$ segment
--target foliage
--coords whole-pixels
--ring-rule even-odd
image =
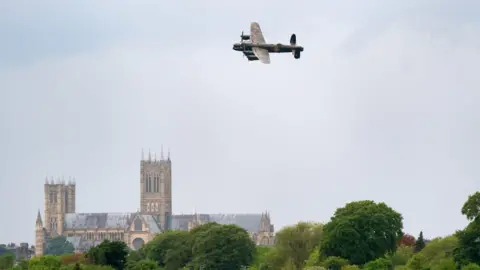
[[[85,255],[82,253],[78,253],[74,254],[67,254],[60,257],[61,263],[64,265],[79,263],[83,263],[85,260]]]
[[[163,267],[167,270],[174,270],[179,269],[187,265],[190,260],[191,262],[192,252],[191,248],[192,244],[192,238],[190,233],[186,231],[168,231],[158,235],[145,246],[145,252],[148,258],[155,261],[159,266]]]
[[[416,241],[415,237],[409,234],[404,234],[401,239],[399,243],[400,246],[414,246],[416,242]]]
[[[461,268],[461,270],[480,270],[480,266],[476,264],[472,263],[471,263],[467,265],[466,265]]]
[[[291,259],[296,268],[300,268],[304,265],[306,260],[309,259],[311,253],[319,246],[323,230],[323,225],[316,223],[300,222],[295,225],[284,228],[276,234],[276,242],[275,246],[278,250],[279,256]]]
[[[467,201],[464,204],[461,210],[461,213],[466,216],[467,219],[471,221],[479,220],[480,222],[480,192],[476,192],[468,197]]]
[[[323,264],[321,265],[330,270],[339,270],[344,266],[349,265],[349,263],[346,259],[339,257],[332,256],[327,258],[321,263]]]
[[[465,265],[469,263],[473,263],[480,264],[480,220],[472,222],[463,230],[456,233],[458,240],[458,247],[455,249],[454,254],[455,261],[460,265]]]
[[[393,266],[397,266],[406,265],[408,261],[413,255],[413,248],[408,246],[399,246],[396,251],[397,252],[387,254],[385,257],[391,261]]]
[[[58,256],[50,255],[45,255],[45,256],[30,258],[28,270],[53,270],[60,269],[61,265],[61,262],[59,257]]]
[[[363,269],[366,270],[388,270],[393,269],[393,266],[391,261],[385,258],[379,258],[377,259],[369,262],[364,265]]]
[[[10,252],[7,252],[2,255],[0,255],[0,269],[8,269],[13,267],[15,262],[15,255]]]
[[[136,263],[131,269],[134,270],[153,270],[160,269],[156,261],[144,259],[137,262]],[[176,268],[179,269],[181,268]]]
[[[414,250],[414,252],[418,252],[422,250],[425,246],[426,245],[425,241],[423,237],[423,232],[421,231],[418,238],[415,243]]]
[[[315,266],[320,264],[320,251],[318,247],[312,251],[308,259],[305,262],[305,266],[309,267],[310,266]]]
[[[69,242],[65,236],[58,236],[56,237],[47,239],[46,243],[46,247],[45,254],[48,255],[57,255],[70,254],[74,252],[74,248],[73,244]]]
[[[346,266],[342,266],[341,270],[360,270],[360,267],[356,265],[344,265]]]
[[[430,267],[431,270],[456,270],[456,264],[453,258],[446,258],[442,259],[435,264]]]
[[[465,229],[457,232],[456,235],[459,239],[459,243],[457,248],[454,253],[454,258],[458,265],[466,265],[470,263],[480,264],[480,196],[480,192],[476,192],[468,197],[461,210],[461,212],[470,222]]]
[[[376,203],[372,201],[359,201],[348,203],[345,207],[337,209],[330,222],[324,226],[321,248],[322,254],[326,256],[338,256],[347,259],[352,263],[358,265],[362,265],[369,261],[382,257],[388,252],[394,252],[402,235],[403,221],[402,215],[398,213],[384,203]]]
[[[254,244],[249,235],[244,229],[234,225],[214,225],[216,226],[211,226],[206,230],[199,230],[195,232],[195,239],[192,248],[193,259],[188,266],[195,268],[212,269],[240,269],[241,267],[250,265],[254,259],[256,249]]]
[[[128,249],[125,243],[120,241],[112,241],[106,240],[102,242],[102,243],[95,247],[91,248],[87,254],[88,261],[94,264],[101,265],[110,266],[114,268],[119,270],[123,270],[125,267],[126,258],[128,253]]]

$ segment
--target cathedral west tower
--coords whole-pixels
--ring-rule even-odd
[[[164,229],[168,229],[172,212],[172,185],[171,162],[169,154],[166,159],[163,156],[163,148],[161,154],[159,161],[155,156],[153,159],[149,150],[147,159],[144,158],[142,153],[142,159],[140,163],[140,201],[141,213],[155,216],[158,220],[159,225]]]

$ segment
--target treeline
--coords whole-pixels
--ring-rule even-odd
[[[330,221],[326,224],[301,222],[293,226],[284,228],[276,234],[276,244],[271,247],[255,246],[245,230],[234,225],[205,224],[190,231],[170,231],[159,234],[139,250],[135,251],[129,250],[123,242],[115,242],[105,241],[83,254],[47,255],[20,262],[15,266],[13,260],[7,254],[0,257],[0,269],[97,269],[144,270],[155,269],[174,270],[183,269],[226,270],[230,269],[269,270],[319,270],[323,269],[336,270],[351,270],[355,269],[376,270],[428,270],[480,270],[480,191],[468,197],[460,212],[470,221],[467,227],[447,237],[425,240],[422,233],[417,237],[403,233],[402,215],[383,203],[376,203],[372,201],[360,201],[348,203],[344,207],[337,209]],[[68,251],[72,248],[62,241],[56,241]]]

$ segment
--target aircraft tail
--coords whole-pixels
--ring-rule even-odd
[[[297,45],[296,44],[296,35],[294,34],[292,34],[290,40],[290,44],[293,46]]]

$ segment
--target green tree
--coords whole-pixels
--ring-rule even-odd
[[[347,259],[353,264],[362,265],[369,261],[382,257],[388,252],[396,252],[397,244],[402,236],[403,220],[402,215],[398,213],[384,203],[376,203],[372,201],[358,201],[349,203],[345,207],[337,209],[330,222],[325,225],[323,229],[323,238],[320,249],[323,256],[337,256]]]
[[[149,244],[147,243],[148,244],[138,250],[131,250],[127,256],[126,261],[125,268],[130,270],[135,268],[137,262],[142,260],[146,258],[145,249],[145,247]]]
[[[426,244],[425,248],[412,257],[413,259],[416,255],[420,256],[421,260],[416,260],[423,263],[424,267],[431,267],[437,264],[444,259],[452,258],[453,252],[458,245],[458,241],[457,237],[453,236],[450,236],[442,238],[436,238]]]
[[[13,267],[15,262],[15,255],[10,252],[7,252],[2,255],[0,255],[0,270],[8,269]]]
[[[397,248],[396,252],[387,254],[386,258],[390,260],[394,266],[406,265],[408,261],[413,255],[413,248],[409,246],[403,245],[402,245]]]
[[[393,269],[393,266],[391,261],[385,258],[378,258],[378,259],[371,261],[365,264],[363,268],[365,270],[389,270]]]
[[[460,265],[465,265],[471,263],[480,264],[480,220],[476,221],[473,221],[463,230],[457,232],[456,235],[459,241],[458,246],[454,252],[454,257],[456,262]]]
[[[153,270],[160,269],[158,265],[155,261],[151,260],[144,259],[137,262],[136,263],[132,270]],[[179,269],[181,268],[176,268]]]
[[[421,231],[418,238],[417,239],[414,246],[414,252],[418,252],[422,250],[425,246],[426,245],[425,242],[423,235],[423,232]]]
[[[466,217],[470,222],[464,230],[457,231],[456,235],[459,240],[459,244],[457,248],[454,253],[454,258],[458,265],[466,265],[470,263],[480,264],[480,196],[480,192],[477,192],[469,196],[467,200],[464,204],[461,211]]]
[[[191,261],[192,255],[192,237],[190,233],[186,231],[168,231],[161,234],[159,234],[145,246],[145,252],[148,258],[157,262],[160,267],[163,267],[167,270],[177,270],[187,265],[187,263]]]
[[[51,238],[47,240],[46,245],[45,255],[60,255],[69,254],[74,252],[74,248],[73,244],[68,241],[67,240],[65,236],[56,236],[58,237]]]
[[[198,232],[194,241],[192,251],[193,259],[189,266],[195,269],[230,269],[234,270],[251,265],[254,259],[256,248],[247,231],[235,225],[218,225],[212,226],[207,230]]]
[[[476,192],[468,197],[467,201],[464,204],[461,210],[461,213],[467,217],[467,219],[471,221],[480,220],[480,192]]]
[[[97,246],[90,249],[87,255],[88,260],[93,263],[99,265],[110,266],[118,270],[123,270],[125,267],[126,259],[128,252],[128,248],[124,242],[118,241],[112,241],[106,240]]]
[[[476,264],[472,263],[471,263],[467,265],[466,265],[461,268],[461,270],[480,270],[480,266]]]
[[[430,267],[431,270],[455,270],[457,269],[455,261],[454,262],[453,258],[445,258],[439,261],[435,264]]]
[[[276,241],[275,246],[277,249],[280,256],[286,259],[291,259],[297,269],[301,269],[311,254],[319,245],[321,240],[324,225],[316,223],[300,222],[293,226],[285,227],[276,234]]]
[[[407,265],[409,269],[414,270],[421,270],[428,269],[427,267],[428,263],[426,257],[421,253],[417,253],[410,259]]]
[[[322,262],[322,266],[329,270],[339,270],[343,267],[347,265],[349,265],[349,263],[346,259],[339,257],[332,256],[327,258]]]
[[[61,262],[59,257],[58,256],[48,255],[44,255],[46,256],[35,257],[29,260],[29,265],[28,269],[31,270],[59,270],[61,267]]]

